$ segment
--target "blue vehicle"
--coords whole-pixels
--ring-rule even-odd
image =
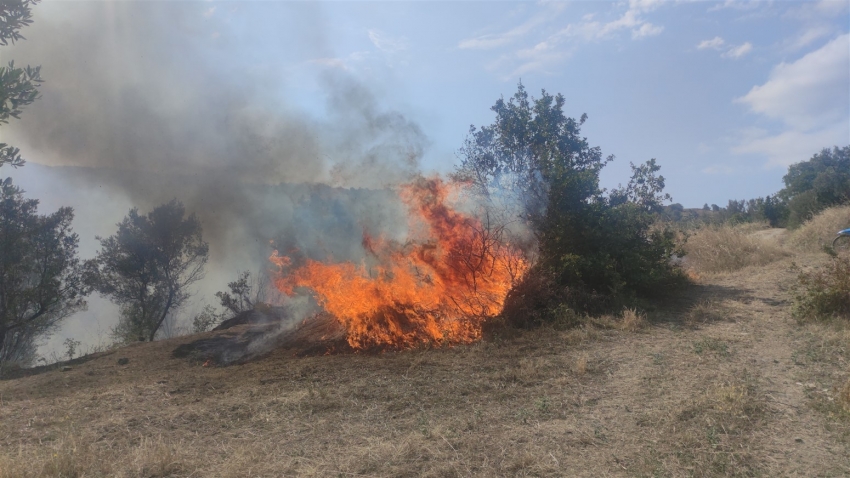
[[[842,253],[850,251],[850,228],[838,231],[837,235],[833,242],[832,247],[835,252],[842,252]]]

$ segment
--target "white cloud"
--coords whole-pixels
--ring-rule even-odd
[[[828,25],[816,25],[808,28],[801,32],[796,38],[789,42],[789,49],[795,51],[810,45],[810,44],[819,39],[830,35],[834,33],[834,29]]]
[[[696,47],[701,50],[704,49],[709,49],[720,50],[725,43],[724,39],[718,36],[710,40],[705,40],[701,42]]]
[[[213,6],[204,11],[205,12],[201,15],[205,18],[209,18],[213,16],[217,8],[216,6]]]
[[[778,134],[772,135],[763,130],[756,130],[745,133],[743,140],[731,149],[733,153],[753,153],[765,155],[768,159],[767,166],[785,167],[791,164],[805,160],[825,147],[839,146],[846,145],[850,142],[850,123],[846,120],[828,127],[814,131],[788,130]]]
[[[407,40],[403,37],[392,37],[375,29],[371,29],[367,32],[370,40],[376,48],[386,53],[394,53],[406,50],[407,48]]]
[[[751,43],[747,42],[738,46],[728,45],[722,37],[717,36],[709,40],[702,41],[697,45],[697,49],[702,50],[709,49],[719,51],[726,50],[721,56],[725,58],[732,58],[737,59],[742,57],[751,51],[753,47]]]
[[[725,2],[716,4],[709,8],[709,12],[725,9],[731,9],[749,11],[767,3],[760,0],[725,0]]]
[[[776,134],[770,134],[762,129],[746,132],[732,151],[738,153],[760,153],[767,156],[771,165],[785,165],[807,158],[822,148],[850,143],[850,34],[844,34],[834,39],[819,49],[811,52],[792,63],[780,63],[772,71],[767,82],[753,87],[747,94],[733,101],[749,106],[750,111],[782,123],[784,130]]]
[[[736,47],[732,47],[721,56],[728,58],[738,59],[744,56],[752,50],[752,43],[746,42],[741,45]]]
[[[641,25],[638,29],[632,31],[632,38],[635,39],[646,37],[653,36],[660,34],[664,29],[664,27],[654,25],[650,23],[646,22]]]
[[[543,12],[533,17],[519,25],[503,33],[483,35],[472,38],[461,40],[458,44],[458,49],[480,49],[485,50],[507,45],[521,39],[530,33],[534,31],[541,25],[554,19],[563,9],[564,5],[560,3],[556,3],[547,5]]]
[[[773,69],[767,82],[753,87],[745,96],[736,99],[735,102],[746,104],[752,111],[783,122],[795,128],[810,129],[847,118],[850,105],[850,46],[850,34],[844,34],[831,41],[821,48],[806,55],[792,63],[781,63]]]
[[[575,23],[571,23],[540,40],[540,36],[532,46],[527,45],[505,53],[489,65],[490,69],[499,70],[510,69],[509,79],[530,71],[546,71],[570,56],[580,44],[607,40],[625,32],[630,32],[632,41],[658,35],[664,31],[664,26],[652,24],[643,15],[669,2],[662,0],[630,0],[627,9],[610,21],[600,21],[597,14],[585,14]],[[463,40],[457,46],[461,49],[492,49],[518,42],[540,31],[555,19],[563,8],[564,2],[543,2],[544,11],[518,26],[504,33],[484,35]],[[622,8],[623,4],[616,4],[616,8]]]

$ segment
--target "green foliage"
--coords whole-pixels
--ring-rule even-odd
[[[20,33],[20,29],[32,23],[31,14],[31,7],[37,4],[41,0],[0,0],[0,45],[5,46],[10,42],[14,43],[25,38]]]
[[[563,304],[583,312],[595,312],[620,307],[623,302],[660,293],[681,280],[681,274],[669,261],[675,250],[672,231],[664,227],[654,227],[663,204],[670,196],[663,194],[664,180],[654,159],[632,168],[633,175],[629,183],[606,196],[599,186],[599,172],[612,157],[603,159],[599,147],[590,147],[579,130],[587,116],[577,121],[563,114],[564,97],[543,92],[539,99],[530,98],[521,83],[517,92],[509,101],[498,100],[492,109],[497,114],[495,123],[478,129],[472,127],[461,153],[457,176],[472,183],[480,195],[489,200],[510,197],[518,204],[518,213],[538,239],[539,255],[536,264],[509,296],[504,310],[508,319],[518,325],[524,325],[551,314],[551,310]]]
[[[42,82],[40,74],[40,66],[36,67],[27,66],[23,68],[15,67],[14,62],[10,61],[7,67],[0,67],[0,124],[8,123],[9,118],[19,118],[23,108],[33,102],[39,97],[38,88]],[[31,16],[31,7],[37,4],[39,0],[0,0],[0,45],[8,45],[24,38],[20,33],[20,29],[32,23]],[[0,166],[7,164],[17,167],[22,166],[25,162],[21,156],[19,149],[6,143],[0,142]]]
[[[223,318],[222,314],[216,311],[214,307],[210,305],[206,305],[193,319],[192,325],[194,333],[202,333],[210,330],[219,324]]]
[[[121,309],[121,318],[113,333],[117,339],[127,341],[143,337],[153,340],[168,315],[179,309],[188,297],[188,286],[202,278],[208,255],[208,244],[203,241],[201,224],[194,214],[184,218],[185,210],[181,202],[173,200],[156,208],[147,216],[139,214],[137,209],[133,208],[118,226],[118,233],[107,238],[99,238],[101,249],[94,260],[87,262],[87,282],[99,292],[111,298]]]
[[[846,203],[850,200],[850,145],[842,148],[824,149],[809,160],[795,164],[790,166],[787,174],[783,178],[785,186],[778,195],[788,202],[789,215],[788,220],[789,227],[797,227],[819,212],[829,207]]]
[[[798,277],[798,283],[795,296],[794,315],[800,320],[825,320],[838,318],[850,321],[850,256],[835,256],[822,268],[809,272],[800,271]]]
[[[80,349],[81,343],[80,341],[70,338],[66,338],[63,344],[65,347],[65,356],[69,359],[67,360],[72,360],[77,354]]]
[[[64,318],[85,307],[84,297],[89,291],[82,283],[82,271],[76,254],[79,237],[70,229],[74,211],[66,206],[51,215],[37,215],[38,200],[24,198],[21,190],[6,180],[0,187],[0,361],[26,361],[34,358],[35,341],[53,331]]]
[[[215,294],[220,301],[221,306],[234,315],[253,309],[258,301],[260,292],[255,290],[255,285],[251,279],[251,273],[248,271],[243,271],[236,280],[227,284],[230,292],[220,291]]]

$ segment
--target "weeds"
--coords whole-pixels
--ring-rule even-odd
[[[730,354],[727,343],[715,338],[706,337],[693,343],[694,352],[699,355],[701,355],[706,352],[712,352],[720,356],[727,356]]]
[[[708,226],[701,229],[689,239],[685,245],[686,259],[689,266],[697,273],[711,273],[730,272],[754,265],[764,265],[780,259],[789,255],[779,245],[768,240],[752,236],[745,227],[737,226]]]
[[[648,324],[645,314],[641,313],[635,309],[627,309],[622,312],[622,321],[619,326],[624,330],[631,332],[636,332],[646,327]]]
[[[850,320],[850,257],[833,257],[824,267],[809,272],[799,271],[793,314],[800,321],[815,320],[843,319]]]
[[[846,205],[827,209],[806,222],[798,229],[792,233],[788,240],[788,244],[800,251],[807,252],[817,252],[821,251],[832,243],[837,231],[850,226],[850,205]]]

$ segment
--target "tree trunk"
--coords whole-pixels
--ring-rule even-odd
[[[162,314],[157,324],[152,330],[150,334],[149,341],[153,342],[156,333],[163,323],[172,304],[173,299],[175,294],[174,292],[170,292],[170,293]]]

